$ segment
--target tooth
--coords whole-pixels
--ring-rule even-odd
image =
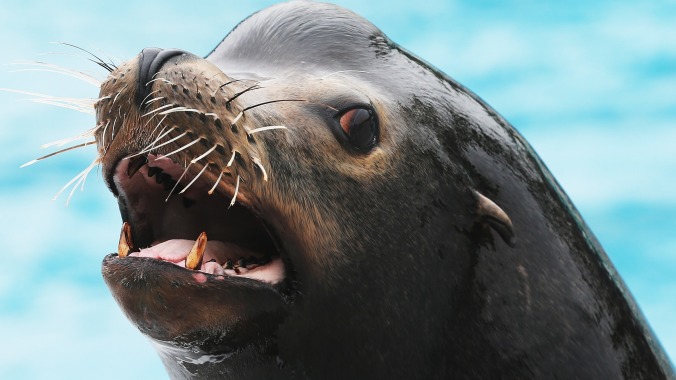
[[[124,222],[121,231],[120,238],[118,246],[118,256],[122,258],[127,256],[132,251],[133,245],[131,234],[131,228],[128,222]]]
[[[134,174],[138,172],[141,167],[148,163],[148,161],[147,156],[136,156],[138,157],[131,158],[128,165],[127,170],[127,177],[132,178]]]
[[[196,269],[200,267],[204,254],[207,242],[207,237],[206,232],[202,232],[197,239],[194,245],[190,251],[186,259],[186,268],[192,269]]]

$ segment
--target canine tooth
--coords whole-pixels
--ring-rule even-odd
[[[127,256],[132,250],[133,246],[131,234],[131,228],[128,222],[124,222],[122,226],[119,243],[118,244],[118,256],[122,258]]]
[[[127,168],[126,172],[128,177],[131,178],[138,172],[141,167],[142,167],[149,162],[148,161],[147,156],[143,155],[141,156],[137,156],[129,159],[128,167]]]
[[[186,259],[186,268],[193,269],[199,268],[201,264],[203,258],[207,243],[207,237],[206,232],[202,232],[197,239],[195,243],[189,253]]]

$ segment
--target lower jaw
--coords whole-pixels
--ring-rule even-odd
[[[261,336],[268,336],[274,333],[277,326],[287,315],[288,303],[280,290],[284,282],[274,285],[241,276],[217,276],[181,267],[172,263],[150,258],[136,257],[118,257],[113,254],[104,259],[102,269],[104,279],[114,297],[131,322],[144,334],[157,341],[185,347],[196,347],[205,352],[219,351],[221,346],[234,347],[245,345]]]

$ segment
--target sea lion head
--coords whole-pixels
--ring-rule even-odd
[[[352,12],[325,3],[293,2],[267,8],[241,22],[205,59],[180,50],[145,49],[135,58],[115,68],[104,83],[96,106],[97,122],[96,139],[106,181],[119,203],[124,223],[118,255],[108,255],[103,262],[103,277],[128,318],[155,343],[172,378],[299,378],[441,378],[457,370],[484,371],[468,358],[486,347],[492,347],[488,357],[498,363],[501,359],[491,328],[546,308],[514,290],[504,320],[486,309],[501,297],[485,297],[510,274],[530,273],[530,281],[539,281],[540,258],[529,258],[512,267],[516,235],[526,248],[552,237],[556,228],[576,228],[578,221],[568,217],[547,221],[548,215],[565,206],[530,148],[500,116],[460,85],[388,39],[380,30]],[[548,293],[551,285],[543,282],[534,292]],[[556,249],[567,249],[578,243],[556,242]],[[545,273],[557,285],[557,271]],[[519,230],[519,223],[528,223],[531,227]],[[491,262],[488,272],[478,270]],[[485,276],[496,276],[492,285]]]
[[[160,345],[173,362],[178,347],[218,357],[224,368],[242,365],[239,355],[276,366],[279,360],[293,365],[334,361],[318,367],[304,365],[301,371],[328,371],[376,349],[382,362],[407,358],[422,361],[423,357],[396,347],[402,342],[423,346],[445,337],[430,337],[420,331],[443,331],[447,322],[430,314],[430,309],[440,316],[453,309],[452,289],[460,284],[471,257],[451,252],[469,252],[476,219],[474,186],[436,138],[439,125],[432,100],[442,81],[386,38],[377,28],[353,13],[331,5],[300,2],[279,5],[259,12],[240,24],[205,59],[178,50],[148,49],[115,69],[101,87],[101,100],[97,103],[98,147],[108,185],[118,199],[127,230],[121,244],[129,246],[130,257],[107,256],[102,268],[106,281],[131,322]],[[197,270],[182,268],[196,238],[204,231],[207,237],[206,252]],[[236,261],[252,257],[265,264],[238,276]],[[184,359],[185,373],[199,374],[189,360]]]

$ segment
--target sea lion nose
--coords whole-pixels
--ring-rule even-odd
[[[136,101],[140,108],[150,93],[151,86],[149,83],[164,64],[174,57],[185,55],[193,55],[185,51],[177,49],[144,48],[140,54]]]

